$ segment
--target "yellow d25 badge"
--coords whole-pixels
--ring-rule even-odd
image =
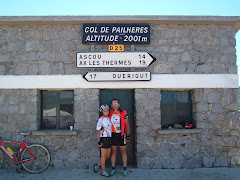
[[[124,51],[124,45],[109,45],[109,51]]]

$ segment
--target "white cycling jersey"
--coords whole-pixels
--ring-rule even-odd
[[[97,125],[96,130],[100,130],[100,138],[103,137],[112,137],[112,125],[110,120],[109,117],[107,117],[101,116],[98,121]]]

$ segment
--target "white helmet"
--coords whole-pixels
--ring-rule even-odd
[[[103,109],[108,108],[109,110],[109,106],[106,104],[104,104],[100,106],[100,112],[104,111],[103,110]]]

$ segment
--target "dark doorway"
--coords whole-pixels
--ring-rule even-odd
[[[134,114],[135,110],[134,95],[134,90],[125,90],[107,89],[103,89],[105,90],[101,90],[100,97],[100,104],[108,104],[111,108],[111,103],[112,99],[118,99],[120,102],[120,108],[126,110],[128,114],[131,131],[131,141],[127,143],[127,149],[128,161],[128,165],[135,165],[135,123]],[[120,150],[118,146],[118,151],[116,161],[116,165],[122,165],[122,160]],[[109,159],[107,164],[111,163]]]

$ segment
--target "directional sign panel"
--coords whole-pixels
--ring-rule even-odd
[[[92,82],[110,81],[150,81],[151,79],[151,73],[149,72],[88,72],[83,76],[87,81]]]
[[[115,68],[143,68],[147,67],[157,60],[156,59],[156,58],[146,52],[89,52],[85,53],[77,53],[77,55],[76,66],[80,68]]]

